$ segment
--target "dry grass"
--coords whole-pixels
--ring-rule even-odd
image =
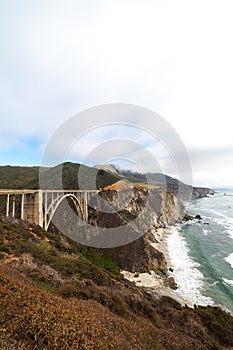
[[[65,300],[29,286],[26,279],[22,280],[22,276],[11,269],[0,267],[0,309],[1,313],[0,328],[5,330],[5,338],[17,341],[22,342],[33,349],[78,349],[82,350],[96,349],[106,349],[106,344],[108,349],[157,349],[162,348],[156,345],[156,340],[152,339],[153,331],[153,326],[146,319],[138,319],[137,322],[123,319],[112,314],[109,310],[98,303],[90,300],[86,301],[82,300],[74,299]],[[151,341],[154,346],[149,346]]]
[[[12,221],[0,218],[0,350],[22,350],[71,349],[88,350],[109,349],[124,350],[129,349],[154,350],[159,349],[184,350],[220,350],[233,348],[233,318],[219,308],[207,307],[199,307],[195,309],[184,308],[171,298],[164,297],[160,300],[155,300],[141,289],[129,282],[120,278],[118,269],[108,256],[94,256],[60,234],[44,232],[38,227],[21,222]]]

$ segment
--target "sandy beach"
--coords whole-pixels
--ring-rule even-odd
[[[166,228],[159,228],[154,235],[158,243],[150,243],[153,247],[163,253],[167,262],[167,267],[168,269],[167,273],[167,277],[166,277],[161,274],[153,272],[155,271],[150,271],[150,273],[134,273],[127,271],[121,271],[125,278],[133,282],[138,286],[144,287],[147,291],[151,293],[154,297],[159,298],[162,296],[167,296],[172,298],[179,302],[182,306],[187,305],[192,307],[192,303],[190,301],[183,299],[177,294],[175,290],[168,286],[166,279],[171,276],[174,277],[171,271],[169,271],[169,268],[173,268],[170,259],[167,243],[167,238],[169,234]]]

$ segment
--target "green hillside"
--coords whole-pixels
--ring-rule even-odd
[[[2,189],[6,189],[10,188],[15,189],[24,189],[22,188],[34,189],[38,188],[39,167],[10,166],[0,166],[0,188]]]
[[[16,166],[0,166],[0,189],[36,189],[40,188],[61,189],[61,182],[64,189],[79,189],[78,178],[79,174],[80,164],[67,162],[51,168],[30,167]],[[93,183],[97,188],[106,186],[118,181],[121,177],[112,173],[107,172],[104,170],[94,168],[86,166],[82,166],[82,189],[93,189]],[[62,174],[62,181],[60,181],[60,174]],[[40,174],[42,178],[38,178]]]

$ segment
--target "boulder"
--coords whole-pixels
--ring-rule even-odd
[[[187,213],[186,213],[183,218],[183,221],[189,221],[194,219],[195,218],[191,215]]]
[[[166,279],[166,283],[170,288],[174,290],[177,289],[177,285],[175,281],[174,277],[171,276]]]

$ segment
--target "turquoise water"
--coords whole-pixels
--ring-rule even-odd
[[[199,214],[203,217],[201,221],[196,220],[175,227],[171,229],[168,239],[168,247],[170,252],[171,262],[174,267],[174,274],[179,287],[177,293],[196,304],[210,305],[219,305],[233,313],[233,196],[225,196],[222,192],[208,198],[193,200],[189,208],[189,212],[194,215]]]

